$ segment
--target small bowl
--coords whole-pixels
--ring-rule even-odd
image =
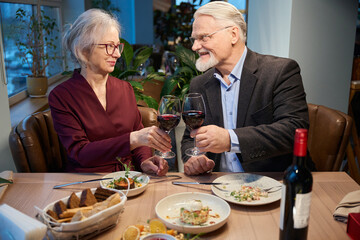
[[[175,240],[177,239],[173,236],[168,234],[159,233],[156,233],[147,235],[141,237],[140,240]]]

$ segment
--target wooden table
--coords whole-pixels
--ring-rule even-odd
[[[86,188],[99,186],[99,182],[76,185],[57,190],[51,189],[54,185],[100,177],[104,174],[82,174],[60,173],[14,173],[14,182],[6,191],[0,202],[5,203],[33,217],[37,214],[33,205],[43,208],[48,204],[63,197],[69,196],[72,191],[80,191]],[[313,172],[314,181],[308,239],[349,239],[346,233],[346,224],[335,221],[332,216],[335,207],[346,194],[352,191],[359,190],[360,186],[344,172]],[[226,224],[217,231],[205,235],[200,238],[203,239],[279,239],[280,200],[271,204],[254,207],[249,207],[231,204],[231,214]],[[180,186],[171,184],[172,178],[164,178],[160,179],[152,179],[147,189],[142,194],[128,199],[125,205],[125,211],[121,216],[118,226],[100,235],[95,239],[119,239],[126,226],[136,224],[145,224],[147,220],[156,217],[155,206],[159,200],[169,195],[181,192],[200,192],[212,194],[210,186],[200,185],[192,185]],[[181,173],[168,173],[178,175],[182,177],[181,181],[212,181],[225,173],[212,173],[208,175],[189,177]],[[281,181],[283,173],[259,173]]]

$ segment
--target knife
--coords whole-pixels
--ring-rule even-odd
[[[229,183],[212,182],[184,182],[174,181],[171,183],[175,185],[190,184],[195,184],[200,185],[198,184],[205,185],[229,185]]]
[[[54,186],[53,189],[56,189],[71,185],[86,183],[91,182],[98,181],[107,180],[111,180],[114,178],[98,178],[100,179],[95,179],[83,181],[74,182],[65,184],[59,185]]]

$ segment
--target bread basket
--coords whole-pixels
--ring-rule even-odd
[[[124,205],[127,199],[124,193],[120,191],[114,191],[121,196],[121,202],[103,210],[93,215],[82,221],[71,222],[67,223],[55,223],[50,219],[46,213],[49,209],[53,211],[54,204],[60,200],[61,200],[66,204],[70,196],[60,199],[51,203],[44,208],[42,212],[40,212],[38,218],[48,226],[48,236],[52,239],[88,239],[92,237],[117,225],[120,219],[120,215],[124,210]],[[80,198],[82,192],[77,192],[76,195]],[[92,193],[95,193],[96,188],[91,188]]]

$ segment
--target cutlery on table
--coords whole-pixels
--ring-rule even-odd
[[[172,184],[177,185],[191,184],[194,185],[229,185],[229,183],[225,183],[213,182],[185,182],[173,181]]]
[[[86,183],[91,182],[98,181],[107,180],[111,180],[114,178],[97,178],[99,179],[94,179],[82,181],[79,181],[65,184],[59,185],[54,186],[53,189],[56,189],[71,185]]]

